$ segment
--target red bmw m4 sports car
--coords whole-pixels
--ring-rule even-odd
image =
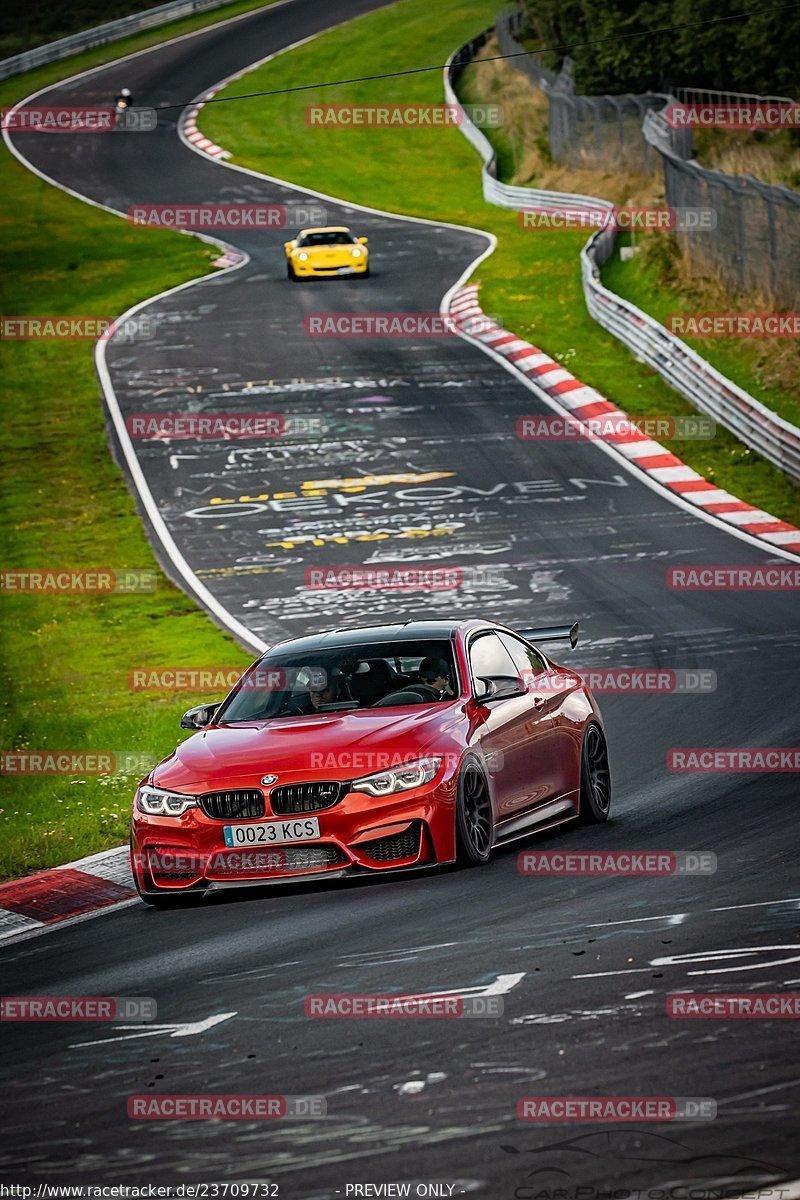
[[[275,644],[248,670],[224,701],[197,707],[184,715],[182,727],[197,730],[141,782],[133,803],[131,850],[134,877],[142,900],[158,906],[211,890],[259,883],[372,874],[452,863],[481,864],[494,847],[569,820],[602,821],[608,816],[611,794],[606,742],[597,705],[577,673],[554,663],[541,649],[542,643],[577,640],[577,625],[518,631],[478,619],[460,623],[434,620],[330,631]]]

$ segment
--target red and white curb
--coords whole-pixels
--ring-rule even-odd
[[[500,326],[485,316],[478,301],[479,284],[474,283],[457,290],[450,300],[450,312],[460,330],[506,359],[558,404],[568,416],[576,422],[602,416],[611,426],[616,419],[622,426],[620,431],[597,436],[612,446],[662,487],[722,521],[786,552],[800,554],[800,529],[744,502],[710,482],[661,445],[632,426],[630,417],[596,390],[583,384],[559,363],[536,347]]]
[[[218,82],[194,100],[190,106],[180,115],[177,125],[179,137],[191,144],[194,149],[217,159],[227,159],[232,157],[231,153],[220,147],[204,136],[197,126],[197,120],[200,110],[222,90],[276,57],[301,46],[317,38],[319,34],[313,34],[256,61]]]
[[[214,143],[199,130],[196,123],[198,115],[205,101],[212,99],[224,84],[220,84],[204,94],[201,100],[193,103],[182,113],[178,123],[180,132],[193,146],[214,158],[230,158],[230,153]]]
[[[103,909],[113,909],[132,901],[137,896],[130,868],[129,847],[121,846],[73,862],[0,885],[0,945],[5,940],[33,934],[65,922],[75,923]]]
[[[218,82],[194,100],[190,106],[181,113],[178,122],[178,134],[197,150],[202,152],[215,159],[231,159],[231,153],[213,142],[198,129],[197,119],[201,110],[207,102],[212,100],[219,92],[255,69],[265,60],[255,63]]]

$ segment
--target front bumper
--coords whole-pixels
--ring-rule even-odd
[[[353,275],[364,275],[368,268],[368,256],[363,256],[358,259],[349,259],[333,264],[315,263],[310,259],[303,262],[293,258],[289,260],[296,276],[306,278],[314,277],[319,278],[330,277],[328,278],[339,277],[346,278]]]
[[[288,817],[268,812],[266,816],[252,820],[212,819],[196,808],[177,818],[152,816],[134,810],[131,844],[132,867],[139,891],[152,894],[275,882],[374,874],[451,862],[455,859],[455,779],[445,779],[427,787],[379,799],[360,793],[347,793],[338,804],[313,814],[319,821],[319,839],[256,847],[227,847],[224,842],[223,826],[256,824]]]

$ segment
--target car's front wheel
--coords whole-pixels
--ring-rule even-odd
[[[581,762],[580,805],[580,820],[585,823],[596,823],[605,821],[609,815],[611,800],[611,780],[606,739],[600,726],[592,722],[587,725],[584,733]]]
[[[287,273],[289,280],[296,281],[298,277],[297,276],[292,265],[291,261],[287,261]]]
[[[456,811],[456,824],[458,860],[467,865],[480,865],[489,859],[493,842],[494,823],[488,786],[485,776],[476,763],[468,762],[464,767],[459,778]]]

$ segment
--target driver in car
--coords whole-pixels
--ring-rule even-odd
[[[317,711],[324,705],[335,703],[339,700],[344,698],[340,676],[332,674],[327,677],[326,682],[320,687],[320,681],[312,680],[309,686],[308,694],[312,710]]]
[[[422,692],[429,691],[434,694],[430,697],[438,700],[443,698],[446,692],[450,692],[450,666],[443,658],[435,657],[428,657],[423,660],[417,674],[417,680],[410,685],[413,690]]]
[[[289,699],[283,711],[289,715],[306,715],[319,711],[326,705],[335,703],[346,698],[342,674],[336,670],[330,672],[320,668],[312,668],[309,672],[306,692],[298,693]]]
[[[377,702],[376,707],[402,704],[438,701],[444,698],[446,694],[450,694],[450,667],[447,661],[439,657],[431,656],[422,660],[415,678],[398,691],[393,692]]]

